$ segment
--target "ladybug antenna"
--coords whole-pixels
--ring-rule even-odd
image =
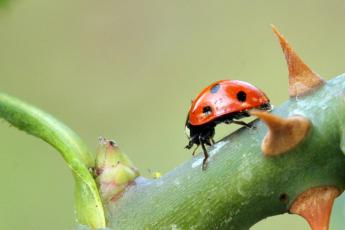
[[[289,76],[289,93],[290,97],[294,97],[301,96],[305,95],[313,91],[323,85],[325,81],[316,73],[311,70],[309,66],[304,63],[303,61],[289,44],[282,34],[278,30],[274,25],[271,25],[274,32],[278,38],[282,49],[285,55],[285,58],[288,66]]]

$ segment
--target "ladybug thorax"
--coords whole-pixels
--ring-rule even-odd
[[[191,125],[202,125],[209,122],[226,115],[236,113],[240,113],[244,111],[261,105],[269,102],[269,101],[265,94],[255,87],[246,82],[234,80],[222,80],[212,84],[204,89],[193,101],[192,105],[189,111],[189,118],[188,120]]]

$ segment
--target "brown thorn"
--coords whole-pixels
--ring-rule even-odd
[[[290,208],[290,213],[297,214],[301,216],[306,219],[310,226],[312,230],[329,230],[329,222],[333,204],[335,198],[339,196],[341,192],[338,188],[331,186],[320,187],[312,188],[304,192],[298,196],[292,204]]]
[[[278,38],[283,51],[285,55],[286,61],[288,66],[289,76],[289,93],[290,97],[294,97],[301,96],[305,95],[309,93],[323,85],[325,81],[316,73],[311,70],[309,66],[304,63],[303,61],[289,44],[282,34],[280,33],[274,25],[271,25],[274,32]]]
[[[258,117],[268,126],[269,130],[263,140],[261,147],[262,151],[265,156],[272,156],[279,155],[288,151],[292,149],[298,145],[304,139],[308,132],[310,127],[310,123],[308,119],[301,116],[294,116],[287,118],[282,118],[267,112],[257,110],[253,110],[249,113]]]

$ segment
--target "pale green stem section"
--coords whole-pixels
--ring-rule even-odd
[[[94,167],[94,158],[86,146],[77,134],[76,134],[69,128],[50,115],[38,109],[12,97],[4,94],[0,94],[0,116],[16,127],[26,132],[42,139],[51,145],[59,151],[71,169],[74,174],[76,182],[76,210],[78,222],[89,226],[93,228],[101,228],[105,227],[105,216],[102,204],[95,181],[89,171],[89,167]]]

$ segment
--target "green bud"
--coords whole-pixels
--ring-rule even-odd
[[[101,195],[104,201],[107,202],[116,200],[122,193],[128,185],[129,186],[133,182],[135,178],[139,176],[139,172],[138,171],[130,160],[125,154],[121,152],[116,142],[100,137],[99,140],[99,146],[97,151],[96,160],[96,166],[95,171],[96,181],[99,187]]]

